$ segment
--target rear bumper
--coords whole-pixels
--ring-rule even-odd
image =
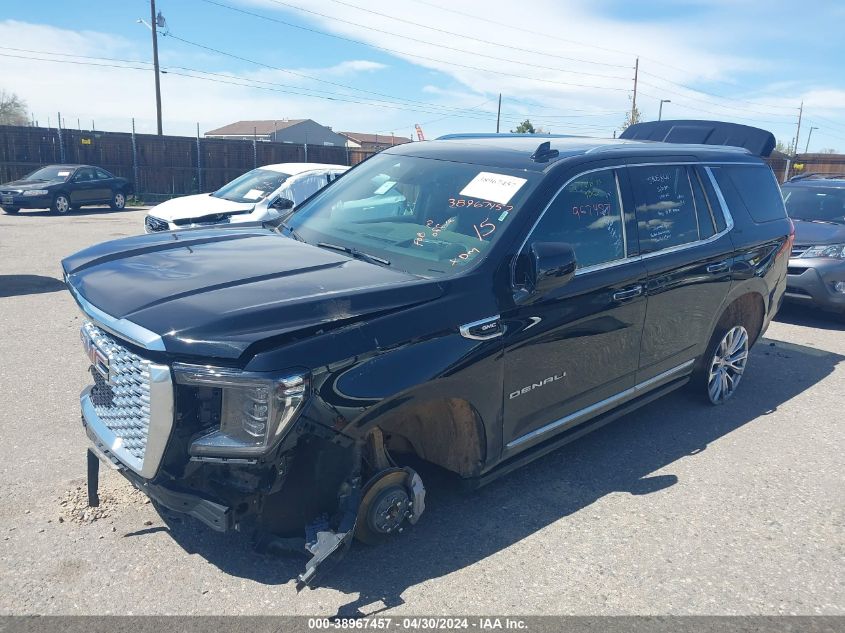
[[[839,312],[845,312],[845,293],[834,291],[834,282],[845,282],[845,261],[834,260],[830,261],[826,260],[818,265],[808,266],[809,260],[792,259],[789,265],[785,298],[791,302],[815,305],[824,309]]]

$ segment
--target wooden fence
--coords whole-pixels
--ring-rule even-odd
[[[373,153],[343,147],[304,145],[247,140],[236,140],[109,132],[69,130],[35,127],[0,126],[0,183],[14,180],[44,165],[59,163],[80,163],[100,166],[115,174],[134,181],[136,194],[149,202],[176,196],[215,190],[240,175],[261,165],[290,162],[310,162],[355,165]]]

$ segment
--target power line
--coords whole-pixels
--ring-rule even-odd
[[[624,88],[608,86],[580,84],[528,76],[464,64],[453,61],[434,58],[418,54],[382,46],[297,25],[269,16],[241,9],[213,0],[200,0],[203,2],[279,23],[312,32],[398,55],[422,59],[432,62],[492,74],[561,86],[616,91],[625,91]],[[362,28],[420,42],[440,48],[444,48],[467,54],[488,57],[500,61],[522,65],[532,65],[517,61],[486,55],[422,40],[417,40],[410,37],[378,29],[374,27],[340,19],[293,5],[289,5],[279,0],[269,0],[278,4],[309,13]],[[579,74],[608,79],[623,79],[619,77],[606,76],[535,65],[536,67],[555,71]]]
[[[745,117],[733,114],[721,113],[715,112],[681,103],[678,103],[678,105],[683,108],[708,114],[719,117],[729,116],[731,118],[755,122],[758,123],[765,123],[777,125],[790,125],[794,122],[786,121],[782,121],[762,120],[757,118]],[[661,98],[641,91],[638,94],[658,100]]]
[[[331,0],[332,2],[374,15],[425,29],[465,39],[512,50],[581,63],[596,64],[627,69],[628,65],[601,63],[588,60],[555,54],[550,52],[524,48],[472,36],[465,33],[458,33],[383,13],[340,0]],[[364,26],[358,24],[295,6],[279,0],[270,0],[277,4],[304,11],[357,26]],[[442,45],[429,42],[422,42],[440,47]],[[621,79],[618,77],[611,77],[615,79]]]

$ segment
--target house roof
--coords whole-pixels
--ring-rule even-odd
[[[339,134],[346,137],[351,140],[359,143],[380,144],[387,143],[400,144],[412,142],[410,138],[388,134],[377,134],[350,132],[346,132],[340,131]]]
[[[281,119],[277,120],[252,120],[238,121],[210,131],[205,132],[205,136],[250,136],[254,133],[263,136],[271,134],[275,131],[284,129],[303,122],[308,119]]]

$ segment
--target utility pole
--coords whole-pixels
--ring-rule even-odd
[[[671,100],[663,99],[660,100],[659,108],[659,112],[658,121],[662,121],[662,112],[663,104],[666,103],[671,103]]]
[[[496,133],[498,134],[500,131],[500,126],[501,104],[501,100],[502,98],[501,93],[499,93],[498,102],[497,118],[496,127]]]
[[[803,111],[803,101],[802,99],[799,109],[799,113],[798,118],[796,135],[794,148],[793,151],[793,155],[796,155],[799,141],[801,124]]]
[[[809,153],[808,152],[810,142],[812,135],[813,130],[818,129],[820,129],[818,127],[814,126],[812,126],[809,131],[808,137],[805,149],[805,154]]]
[[[636,123],[636,103],[637,95],[638,73],[638,68],[639,60],[637,56],[635,63],[634,85],[632,102],[631,119],[631,124]]]
[[[162,114],[160,84],[160,74],[157,39],[157,16],[155,6],[155,0],[150,0],[153,55],[155,79],[156,106],[157,118],[157,132],[160,137],[163,133],[162,128]]]

